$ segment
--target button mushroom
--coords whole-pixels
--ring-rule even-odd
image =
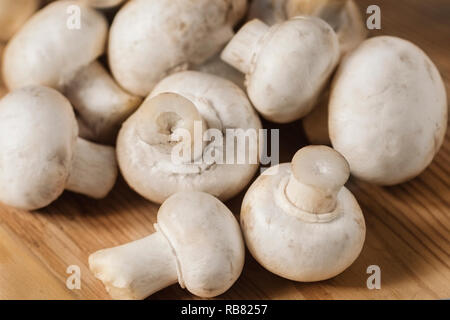
[[[356,4],[353,0],[255,0],[250,7],[249,17],[253,19],[257,18],[270,25],[282,22],[290,18],[301,15],[314,16],[322,19],[328,23],[334,30],[337,34],[340,45],[341,54],[345,54],[353,49],[363,41],[367,35],[367,31],[360,13]]]
[[[123,88],[136,95],[143,96],[148,95],[156,84],[167,75],[179,71],[186,70],[189,65],[200,65],[220,51],[222,47],[233,35],[233,25],[245,14],[247,0],[206,0],[188,1],[182,0],[160,1],[149,1],[137,0],[130,1],[123,6],[115,17],[111,27],[108,52],[111,69],[115,78]]]
[[[225,205],[211,195],[200,192],[184,192],[175,194],[166,200],[159,209],[155,226],[156,232],[144,238],[118,247],[101,250],[94,253],[89,257],[89,266],[94,275],[103,282],[110,295],[116,299],[142,299],[160,290],[177,282],[195,295],[204,298],[217,296],[227,291],[238,278],[243,268],[245,251],[242,236],[237,222],[233,215]]]
[[[333,147],[345,156],[349,163],[353,175],[368,182],[384,185],[393,185],[409,180],[421,173],[430,163],[442,144],[447,126],[448,110],[445,86],[437,68],[425,53],[411,42],[395,37],[382,36],[367,40],[346,58],[340,67],[334,80],[329,107],[329,126],[330,136]]]
[[[266,170],[253,184],[244,197],[241,213],[241,225],[246,243],[250,252],[259,263],[271,272],[288,279],[307,282],[324,280],[333,277],[342,272],[353,263],[362,249],[365,237],[365,222],[360,207],[351,192],[343,186],[349,177],[349,167],[347,162],[337,151],[325,146],[309,146],[299,150],[295,155],[291,164],[282,164]]]
[[[41,85],[55,88],[73,99],[72,103],[83,125],[88,127],[91,136],[84,136],[97,141],[111,141],[116,133],[121,120],[133,112],[141,100],[131,96],[120,88],[106,71],[97,63],[93,63],[104,51],[108,28],[106,19],[99,13],[82,2],[72,1],[57,1],[48,5],[33,15],[14,37],[10,40],[5,49],[3,64],[3,70],[5,85],[11,90],[31,85]],[[68,23],[70,17],[66,10],[74,5],[80,7],[80,28],[69,28]]]
[[[222,52],[222,59],[242,72],[246,74],[247,92],[255,108],[268,120],[279,123],[290,122],[301,118],[311,111],[339,59],[339,46],[336,34],[329,25],[320,19],[312,17],[296,17],[281,24],[269,27],[257,19],[245,24]]]
[[[137,111],[125,121],[119,133],[117,144],[117,154],[119,166],[126,181],[133,189],[146,198],[159,204],[171,195],[179,191],[195,190],[207,192],[224,201],[234,196],[246,186],[257,170],[259,161],[258,152],[258,138],[261,127],[260,121],[243,91],[230,81],[212,75],[191,71],[186,71],[169,76],[159,83]],[[173,154],[177,152],[179,144],[187,144],[192,152],[184,159],[174,162]],[[189,139],[181,139],[176,135],[180,128],[188,131]],[[252,139],[246,145],[245,138]],[[212,130],[215,135],[207,136]],[[194,131],[197,122],[198,131]],[[234,137],[238,140],[235,144]]]
[[[8,205],[23,209],[32,210],[46,206],[56,199],[65,189],[87,195],[94,198],[102,198],[110,191],[114,184],[117,176],[117,168],[113,148],[95,144],[76,137],[78,129],[72,108],[68,100],[54,89],[36,86],[32,86],[16,90],[8,94],[0,100],[0,173],[0,201]]]

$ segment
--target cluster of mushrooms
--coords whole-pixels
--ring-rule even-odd
[[[17,208],[35,210],[50,205],[65,189],[96,198],[105,197],[114,186],[119,169],[129,186],[145,198],[160,205],[154,234],[137,241],[93,253],[89,258],[90,270],[101,280],[112,297],[119,299],[142,299],[176,282],[198,297],[214,297],[227,291],[238,278],[244,266],[245,244],[253,257],[268,270],[284,278],[304,282],[325,280],[338,275],[353,263],[362,249],[365,238],[364,217],[356,199],[344,185],[351,174],[359,179],[380,185],[393,185],[412,179],[427,167],[442,144],[447,126],[447,101],[445,87],[437,68],[422,50],[406,40],[385,35],[368,39],[363,18],[353,0],[129,0],[92,0],[76,1],[2,0],[0,4],[0,40],[2,44],[2,80],[7,93],[0,101],[0,202]],[[286,123],[302,119],[308,139],[314,144],[300,149],[289,163],[273,166],[258,177],[246,192],[240,214],[240,224],[223,202],[244,190],[258,170],[258,163],[233,164],[184,162],[172,163],[171,152],[177,144],[187,143],[174,134],[179,127],[192,132],[195,121],[202,123],[202,129],[215,128],[225,136],[228,128],[262,129],[258,114],[268,121]],[[67,21],[74,5],[79,9],[80,28],[71,28]],[[207,141],[190,160],[210,151]]]

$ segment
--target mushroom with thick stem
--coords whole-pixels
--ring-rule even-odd
[[[208,192],[224,201],[239,193],[249,182],[259,167],[259,159],[258,146],[261,123],[256,113],[242,90],[231,82],[213,75],[192,71],[186,71],[169,76],[159,83],[136,112],[125,121],[119,133],[117,144],[117,154],[119,166],[126,181],[137,192],[153,202],[161,203],[175,192],[192,190]]]
[[[31,17],[20,30],[9,42],[5,49],[3,63],[3,73],[6,86],[11,90],[31,85],[41,85],[55,88],[73,99],[72,103],[81,121],[88,128],[91,136],[84,136],[96,141],[112,141],[123,119],[135,110],[141,100],[130,95],[121,89],[107,72],[95,61],[104,52],[108,29],[107,21],[102,15],[82,2],[72,1],[57,1],[46,6]],[[67,10],[74,6],[80,9],[80,26],[71,28],[68,24],[69,18]]]
[[[115,78],[123,88],[136,95],[147,96],[158,82],[166,76],[176,72],[188,69],[190,65],[200,65],[219,52],[222,47],[234,34],[233,27],[245,13],[248,0],[207,0],[187,1],[183,0],[155,1],[136,0],[127,2],[119,11],[113,21],[110,33],[108,53],[111,70]]]
[[[112,189],[117,177],[117,167],[113,148],[92,143],[77,137],[78,129],[72,107],[67,99],[54,89],[37,86],[32,86],[12,91],[0,100],[0,147],[2,151],[0,155],[0,202],[22,209],[32,210],[45,207],[57,198],[65,189],[86,195],[95,198],[102,198]]]
[[[363,215],[357,201],[349,190],[343,187],[350,174],[348,162],[337,151],[325,146],[310,146],[300,149],[295,155],[291,164],[282,164],[266,170],[253,184],[247,192],[244,198],[241,211],[241,226],[248,249],[255,259],[268,270],[284,278],[304,282],[324,280],[335,276],[342,272],[352,264],[361,252],[365,238],[365,224]]]
[[[7,42],[20,28],[35,11],[39,8],[40,0],[2,0],[0,3],[0,42]]]
[[[255,108],[268,120],[279,123],[290,122],[301,118],[311,111],[339,60],[339,46],[336,35],[329,25],[320,19],[312,17],[296,17],[281,24],[270,27],[258,20],[254,20],[245,24],[222,52],[222,59],[242,72],[246,74],[246,80],[247,92]]]
[[[353,0],[255,0],[250,7],[249,17],[252,19],[259,19],[270,25],[282,22],[290,18],[301,15],[314,16],[322,19],[328,23],[333,28],[337,35],[339,40],[341,53],[343,55],[357,47],[367,36],[367,31],[361,14],[356,4]]]
[[[444,140],[448,118],[448,110],[445,86],[437,68],[426,54],[419,48],[410,42],[396,37],[382,36],[366,40],[343,61],[335,77],[332,88],[329,106],[329,128],[331,141],[334,148],[344,155],[349,162],[352,174],[365,181],[382,185],[392,185],[404,182],[420,174],[431,162]]]
[[[230,210],[216,198],[208,194],[200,192],[185,192],[174,194],[163,203],[158,212],[157,221],[155,225],[156,232],[144,238],[116,247],[97,251],[89,256],[89,266],[94,275],[103,282],[110,295],[116,299],[142,299],[168,286],[178,283],[197,296],[205,298],[213,297],[221,294],[228,290],[238,278],[243,269],[245,252],[244,245],[239,225]]]

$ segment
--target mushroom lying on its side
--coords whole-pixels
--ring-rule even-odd
[[[250,7],[249,17],[252,19],[259,19],[270,25],[282,22],[290,18],[301,15],[314,16],[322,19],[328,23],[333,28],[337,35],[339,40],[341,53],[343,55],[358,46],[367,37],[367,31],[361,14],[356,4],[353,0],[255,0]]]
[[[393,185],[409,180],[421,173],[431,162],[443,142],[447,126],[448,112],[446,92],[444,84],[437,68],[426,54],[411,42],[395,37],[382,36],[367,40],[344,60],[337,72],[332,88],[329,107],[329,128],[331,141],[334,148],[344,155],[349,162],[352,174],[365,181],[383,185]]]
[[[32,86],[16,90],[8,94],[0,100],[0,168],[0,201],[8,205],[23,209],[32,210],[47,206],[58,197],[65,189],[90,196],[94,198],[102,198],[113,188],[117,175],[117,167],[113,148],[92,143],[77,137],[78,129],[72,107],[67,99],[54,89],[36,86]]]
[[[121,8],[115,17],[111,27],[108,52],[111,70],[115,78],[123,88],[136,95],[147,96],[158,82],[166,76],[176,72],[188,69],[189,65],[200,65],[219,52],[222,47],[234,34],[233,27],[242,17],[245,13],[247,5],[247,0],[201,0],[191,1],[181,0],[157,1],[135,0],[127,3]]]
[[[109,142],[114,140],[120,121],[134,111],[140,101],[139,98],[131,96],[120,88],[106,71],[98,63],[94,62],[104,52],[108,29],[107,21],[104,16],[82,2],[61,0],[48,5],[33,15],[8,43],[5,49],[3,63],[3,71],[5,84],[11,90],[31,85],[42,85],[57,89],[73,99],[72,103],[82,124],[89,127],[87,131],[92,135],[83,136],[96,141]],[[68,11],[73,4],[80,8],[80,28],[70,27]]]
[[[301,118],[311,111],[339,60],[339,46],[336,34],[328,24],[320,19],[312,17],[295,17],[283,23],[270,27],[258,20],[254,20],[244,25],[226,47],[222,53],[222,59],[242,72],[246,74],[246,80],[247,92],[255,108],[268,120],[279,123],[290,122]]]
[[[89,255],[89,266],[94,275],[103,282],[110,295],[115,299],[142,299],[166,287],[178,282],[182,288],[186,288],[194,295],[205,298],[217,296],[228,290],[238,278],[243,269],[245,252],[243,240],[239,226],[234,216],[225,205],[211,195],[200,192],[185,192],[175,194],[166,200],[159,209],[155,226],[156,232],[144,238],[118,247],[101,250]]]
[[[249,182],[259,167],[258,140],[261,123],[256,113],[242,90],[231,82],[213,75],[192,71],[187,71],[174,74],[161,81],[136,112],[125,121],[119,133],[117,144],[117,154],[119,166],[126,181],[137,192],[153,202],[160,203],[176,192],[193,190],[207,192],[224,201],[239,193]],[[192,153],[177,163],[173,157],[180,145],[190,147]],[[234,134],[240,135],[235,143],[229,143],[228,139]],[[181,128],[188,132],[189,137],[179,136]],[[246,147],[241,144],[247,138],[251,139]],[[231,128],[237,130],[230,133]],[[197,132],[194,130],[197,124]]]
[[[337,151],[325,146],[309,146],[299,150],[295,155],[291,164],[287,163],[272,167],[264,172],[252,185],[244,197],[241,212],[241,225],[247,247],[255,259],[268,270],[284,278],[304,282],[324,280],[333,277],[342,272],[354,262],[362,249],[365,237],[365,222],[360,207],[351,192],[343,186],[349,177],[349,167],[347,162]]]

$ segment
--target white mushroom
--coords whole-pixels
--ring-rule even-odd
[[[270,25],[282,22],[290,18],[301,15],[314,16],[322,19],[328,23],[334,30],[337,33],[340,45],[341,53],[344,54],[352,50],[366,38],[367,32],[364,22],[355,1],[351,0],[255,0],[250,7],[249,17],[253,19],[257,18]]]
[[[19,29],[34,12],[38,9],[41,0],[0,0],[0,42],[5,42],[9,40]]]
[[[311,111],[315,105],[319,95],[338,62],[339,58],[339,44],[335,33],[327,23],[320,19],[312,17],[296,17],[281,24],[270,27],[258,20],[254,20],[245,24],[222,52],[222,59],[242,72],[246,74],[246,83],[248,95],[257,110],[268,120],[279,123],[290,122],[301,118]]]
[[[133,115],[125,121],[119,133],[117,144],[117,155],[120,169],[127,183],[136,191],[149,200],[160,203],[176,192],[192,190],[208,192],[224,201],[239,193],[249,182],[259,166],[258,144],[260,121],[243,91],[230,81],[211,75],[193,71],[186,71],[169,76],[159,83],[150,95]],[[174,162],[173,156],[177,151],[180,144],[186,144],[192,152],[183,161]],[[180,139],[179,129],[186,129],[190,139]],[[239,135],[237,143],[231,143],[227,140],[235,133]],[[204,129],[215,129],[215,135],[211,136]],[[237,129],[241,132],[230,132],[230,129]],[[245,137],[250,139],[246,148]],[[198,129],[195,133],[196,122]]]
[[[363,180],[382,185],[394,185],[408,180],[420,174],[430,163],[442,144],[447,127],[448,111],[445,86],[437,68],[425,53],[411,42],[395,37],[382,36],[367,40],[346,58],[338,70],[332,89],[329,107],[329,128],[331,141],[334,148],[344,155],[349,162],[352,174]]]
[[[94,198],[102,198],[113,188],[117,175],[117,168],[113,148],[91,143],[77,137],[78,129],[72,108],[68,100],[54,89],[36,86],[32,86],[13,91],[0,100],[0,173],[0,201],[8,205],[23,209],[32,210],[46,206],[56,199],[65,189],[90,196]]]
[[[89,266],[94,275],[103,282],[110,295],[116,299],[142,299],[168,286],[178,283],[195,295],[204,298],[217,296],[228,290],[238,278],[243,268],[245,251],[242,236],[237,222],[233,215],[225,205],[209,194],[198,192],[184,192],[173,195],[163,203],[158,212],[157,222],[155,226],[156,232],[142,239],[120,246],[95,252],[89,258]]]
[[[341,273],[353,263],[362,249],[365,237],[365,222],[360,207],[351,192],[343,186],[349,177],[349,166],[345,159],[337,152],[327,146],[308,146],[298,151],[294,157],[291,165],[287,163],[272,167],[264,172],[253,184],[247,192],[244,198],[241,211],[241,226],[248,249],[255,259],[268,270],[284,278],[304,282],[325,280]]]
[[[92,136],[85,136],[97,141],[111,140],[120,125],[121,121],[137,107],[139,99],[131,96],[118,87],[108,73],[97,63],[93,63],[104,51],[108,28],[106,19],[99,13],[81,2],[73,1],[57,1],[48,5],[33,15],[21,29],[10,41],[5,50],[3,62],[4,81],[10,90],[31,85],[40,85],[52,87],[61,91],[75,100],[71,101],[83,124],[88,125]],[[80,29],[70,28],[68,24],[70,16],[67,10],[75,4],[80,9]]]
[[[245,14],[247,0],[207,0],[187,1],[183,0],[157,1],[135,0],[127,3],[122,7],[115,17],[111,27],[108,52],[111,69],[114,76],[121,86],[130,92],[142,96],[148,95],[156,84],[166,76],[178,71],[186,70],[190,64],[197,65],[201,64],[220,51],[222,47],[233,35],[233,25]]]

